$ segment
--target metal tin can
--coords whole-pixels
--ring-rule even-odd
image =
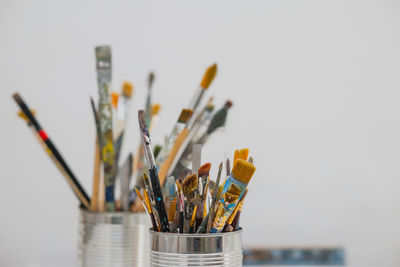
[[[149,265],[149,235],[148,230],[150,226],[148,215],[144,213],[116,212],[93,212],[81,209],[80,214],[79,239],[79,252],[78,254],[80,266],[85,267],[118,266],[143,267]]]
[[[205,234],[181,234],[157,232],[150,230],[150,266],[154,267],[169,266],[223,266],[238,267],[242,266],[242,230],[227,233]]]

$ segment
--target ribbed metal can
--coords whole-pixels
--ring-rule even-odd
[[[149,233],[150,223],[147,213],[111,212],[93,212],[81,209],[80,214],[78,259],[79,257],[80,266],[85,267],[100,267],[105,266],[109,267],[113,266],[124,267],[145,267],[149,266]]]
[[[180,234],[155,232],[150,229],[150,266],[154,267],[177,266],[181,267],[186,266],[205,266],[209,267],[216,266],[221,266],[238,267],[242,266],[242,260],[243,256],[242,249],[242,230],[228,233],[210,234]]]

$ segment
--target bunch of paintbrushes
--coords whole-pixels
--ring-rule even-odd
[[[208,174],[211,165],[200,166],[201,147],[214,132],[225,124],[232,102],[226,101],[222,108],[214,112],[213,97],[203,103],[205,94],[217,74],[216,63],[207,69],[189,105],[182,109],[174,126],[161,145],[151,148],[150,133],[158,119],[160,105],[152,103],[152,94],[155,77],[154,73],[149,73],[145,108],[139,112],[141,139],[135,153],[131,153],[122,161],[120,157],[127,123],[129,123],[133,85],[128,82],[123,83],[121,93],[111,92],[112,72],[112,55],[110,46],[100,46],[95,48],[96,66],[98,89],[98,100],[90,99],[95,124],[96,134],[92,194],[90,198],[61,154],[37,120],[35,112],[30,109],[18,93],[13,96],[20,108],[19,116],[25,120],[43,147],[62,174],[79,200],[83,208],[97,212],[110,211],[125,211],[138,212],[144,209],[151,215],[154,228],[161,231],[214,231],[210,224],[205,222],[206,217],[212,222],[217,218],[240,213],[239,197],[233,205],[231,197],[224,200],[223,195],[217,195],[218,178],[216,183],[209,179]],[[220,204],[230,209],[228,214],[223,213]],[[119,197],[116,192],[119,187],[120,191]],[[232,192],[226,188],[228,196]],[[167,196],[164,200],[163,193]],[[215,196],[210,194],[215,192]]]
[[[154,231],[185,233],[214,233],[236,231],[239,227],[239,217],[247,191],[247,186],[255,171],[253,160],[249,155],[249,149],[236,150],[234,155],[232,172],[227,169],[225,181],[220,185],[223,163],[219,165],[218,174],[215,182],[210,179],[211,164],[207,163],[199,167],[197,172],[189,172],[182,182],[172,176],[168,178],[163,192],[161,188],[159,175],[156,165],[151,143],[150,135],[146,124],[144,111],[140,110],[138,114],[139,124],[147,162],[149,167],[150,183],[146,174],[141,178],[141,189],[145,197],[142,197],[139,189],[135,189],[143,206],[150,215]],[[201,149],[196,145],[193,156],[193,166],[196,166],[201,159]]]

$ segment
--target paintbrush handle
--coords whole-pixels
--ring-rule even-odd
[[[98,207],[99,195],[100,172],[100,164],[101,160],[100,153],[100,146],[98,138],[96,139],[95,150],[95,159],[94,163],[93,180],[92,196],[90,208],[91,211],[97,211]]]
[[[156,168],[150,168],[149,171],[152,188],[154,196],[154,200],[156,205],[156,209],[160,219],[161,227],[162,232],[170,232],[168,218],[165,207],[164,201],[160,184],[158,175],[157,170]]]
[[[160,184],[164,184],[166,178],[170,167],[175,158],[179,151],[179,150],[184,142],[190,131],[186,128],[184,128],[179,135],[174,144],[171,150],[169,155],[165,161],[160,168],[159,175],[160,180]]]

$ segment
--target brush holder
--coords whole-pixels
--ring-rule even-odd
[[[155,232],[150,229],[150,266],[154,267],[177,266],[181,267],[186,266],[218,266],[241,267],[243,255],[242,252],[242,230],[228,233],[210,234],[180,234]]]
[[[149,235],[148,230],[151,225],[147,213],[113,212],[93,212],[81,209],[80,214],[79,239],[79,258],[80,266],[85,267],[98,267],[105,266],[144,267],[149,265]]]

